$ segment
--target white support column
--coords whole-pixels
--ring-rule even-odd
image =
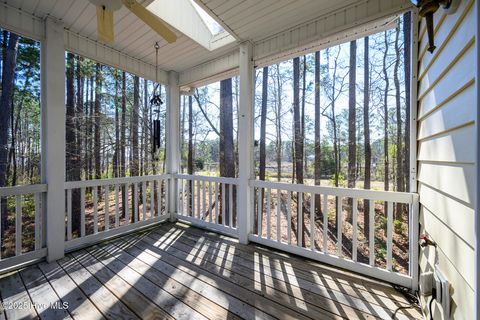
[[[239,238],[240,242],[244,244],[248,243],[248,235],[253,231],[253,213],[254,209],[253,198],[253,192],[249,185],[249,180],[254,179],[253,162],[253,150],[254,128],[253,122],[254,112],[254,89],[253,85],[254,81],[253,52],[252,44],[248,42],[240,44],[239,70],[240,68],[240,96],[239,113],[238,136],[238,151],[241,156],[239,158],[239,184],[237,193],[238,195],[238,207],[237,209]]]
[[[180,134],[180,94],[179,77],[178,73],[170,71],[169,74],[169,84],[167,92],[167,130],[166,134],[167,140],[166,146],[167,158],[166,168],[168,173],[173,175],[178,173],[180,164],[180,146],[179,142]],[[177,209],[178,185],[176,179],[170,180],[169,201],[168,200],[169,206],[168,211],[170,215],[170,221],[175,222],[177,219]]]
[[[45,38],[42,44],[41,59],[41,109],[42,155],[42,182],[48,184],[48,188],[46,200],[46,231],[47,261],[54,261],[64,256],[65,221],[65,193],[64,189],[65,175],[65,75],[64,29],[62,24],[47,17],[45,21]]]

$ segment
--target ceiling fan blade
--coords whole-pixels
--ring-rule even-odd
[[[133,13],[139,18],[143,21],[161,36],[168,42],[171,43],[175,42],[177,38],[175,33],[168,28],[157,16],[148,10],[140,4],[133,0],[123,0],[124,5]]]
[[[100,6],[96,6],[97,24],[97,32],[98,40],[102,42],[109,43],[113,43],[114,39],[113,18],[113,11],[107,10]]]

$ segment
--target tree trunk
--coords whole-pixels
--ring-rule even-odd
[[[301,142],[302,158],[304,170],[304,175],[308,175],[306,154],[304,146],[305,132],[305,114],[306,92],[306,76],[307,68],[306,57],[304,54],[303,58],[302,69],[302,97],[301,118]]]
[[[315,53],[315,105],[315,154],[314,177],[314,181],[315,185],[321,185],[321,123],[320,100],[320,67],[321,59],[320,50]],[[315,206],[316,210],[315,219],[322,219],[321,204],[321,200],[320,195],[315,195]]]
[[[388,155],[389,148],[388,125],[388,102],[389,80],[387,70],[388,41],[387,35],[387,31],[385,31],[384,35],[384,44],[385,46],[383,60],[383,72],[385,81],[384,100],[384,145],[384,190],[387,191],[389,190],[389,153]],[[386,217],[388,213],[387,201],[384,204],[384,213]]]
[[[410,100],[411,96],[410,87],[410,67],[411,59],[410,55],[411,41],[411,12],[406,12],[403,17],[404,19],[403,23],[404,49],[404,62],[405,84],[405,132],[404,139],[405,153],[404,165],[405,191],[410,192],[410,124]]]
[[[277,180],[281,182],[282,168],[282,136],[281,138],[282,132],[282,124],[281,120],[282,116],[282,85],[280,77],[280,68],[279,64],[276,65],[277,73],[277,104],[276,127],[276,151],[277,173]]]
[[[8,33],[9,35],[8,45],[4,51],[5,56],[2,73],[2,90],[0,100],[0,114],[5,115],[10,115],[11,111],[14,87],[14,83],[16,63],[18,47],[18,36],[13,33]],[[9,116],[2,116],[0,119],[0,187],[6,186],[7,170],[8,142]],[[3,214],[1,218],[1,233],[0,237],[3,245],[4,235],[4,231],[7,226],[6,201],[4,198],[0,204]],[[5,38],[6,33],[4,33]]]
[[[134,75],[134,89],[133,100],[134,100],[132,109],[131,114],[131,136],[132,142],[131,140],[132,146],[131,151],[132,153],[131,158],[131,162],[130,166],[131,176],[139,176],[139,150],[138,146],[139,140],[138,134],[139,116],[139,106],[140,102],[139,89],[139,77]],[[138,216],[140,214],[138,208],[136,208]],[[132,214],[132,222],[135,220]],[[132,195],[134,194],[132,188]]]
[[[232,78],[220,81],[220,84],[220,146],[221,146],[220,153],[220,173],[222,177],[235,177],[235,159],[234,148],[233,125],[233,113],[232,90]],[[230,214],[235,215],[235,205],[232,203],[233,212],[230,212],[229,192],[228,188],[233,186],[230,186],[225,188],[226,195],[225,196],[226,201],[224,202],[226,216],[224,217],[226,225],[228,225]]]
[[[400,32],[399,28],[396,28],[395,41],[395,53],[396,57],[394,67],[394,81],[395,87],[396,109],[396,167],[396,186],[397,192],[403,192],[405,185],[403,173],[403,152],[402,141],[403,143],[402,134],[402,125],[401,108],[400,83],[398,75],[398,71],[400,62],[400,57],[399,38]],[[395,219],[399,219],[403,213],[404,205],[397,203],[396,208],[395,215],[396,215]]]
[[[187,172],[189,175],[193,175],[194,171],[193,136],[193,104],[192,97],[191,94],[188,98],[188,145],[187,168]],[[189,180],[189,212],[190,216],[194,216],[193,209],[193,202],[194,200],[192,196],[193,184],[193,180]]]
[[[268,67],[264,67],[263,70],[262,95],[261,113],[260,118],[261,118],[260,131],[260,149],[259,180],[265,180],[266,170],[266,126],[267,110],[268,88]]]
[[[126,73],[122,71],[122,81],[121,112],[121,118],[120,151],[120,176],[125,178],[126,174],[126,112],[127,114],[126,105]],[[123,184],[122,189],[122,217],[125,217],[127,207],[125,201],[126,194],[128,191]]]
[[[101,103],[102,74],[102,66],[97,62],[95,70],[95,97],[94,120],[94,155],[95,175],[95,179],[101,179],[101,157],[100,153],[101,149],[100,132]],[[101,189],[102,188],[98,187],[98,199],[100,200],[102,197]]]
[[[114,99],[115,117],[115,148],[113,162],[113,173],[114,177],[119,177],[119,170],[120,164],[119,166],[120,150],[120,134],[119,111],[119,102],[118,104],[119,91],[118,74],[115,70],[114,76],[115,80],[115,95]]]
[[[295,160],[295,164],[296,184],[303,184],[303,142],[302,129],[301,127],[303,120],[301,120],[300,107],[299,87],[300,69],[300,61],[298,57],[293,59],[293,94],[294,98],[293,102],[294,124]],[[304,218],[300,222],[297,215],[297,237],[301,242],[303,247],[305,244],[305,239],[303,235],[298,232],[298,227],[300,223],[304,224]],[[297,193],[297,205],[299,205],[300,193]],[[301,210],[304,212],[302,204],[302,208],[297,210]]]
[[[355,188],[356,182],[356,107],[356,57],[357,47],[356,40],[350,41],[350,53],[349,76],[349,101],[348,124],[348,170],[347,174],[348,184],[348,188]],[[353,203],[353,198],[348,198],[348,205],[349,209],[347,219],[351,224],[353,220],[352,218],[353,206],[358,204]]]
[[[371,177],[371,159],[372,155],[370,139],[370,119],[369,114],[370,90],[369,49],[369,37],[365,37],[364,40],[364,109],[363,117],[364,121],[364,138],[365,150],[364,154],[365,158],[364,183],[364,189],[370,189]],[[370,210],[370,200],[364,200],[364,233],[365,237],[369,242],[370,224],[369,216]]]

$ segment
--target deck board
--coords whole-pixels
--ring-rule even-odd
[[[4,303],[15,302],[46,304],[58,302],[68,302],[68,310],[38,308],[7,310],[0,314],[0,319],[35,318],[51,319],[56,318],[95,319],[268,319],[389,319],[397,307],[409,305],[408,301],[388,284],[277,251],[254,245],[242,245],[235,239],[178,223],[160,225],[153,229],[133,234],[68,254],[64,259],[49,264],[44,262],[15,273],[0,278],[0,297]],[[397,313],[397,319],[422,319],[421,315],[417,309],[406,309]]]

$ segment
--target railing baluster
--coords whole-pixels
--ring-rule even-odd
[[[203,201],[202,212],[202,220],[205,220],[205,215],[207,211],[206,200],[206,181],[203,181],[202,184],[202,197]]]
[[[352,222],[353,226],[352,245],[352,260],[356,262],[357,260],[357,241],[358,235],[357,214],[358,213],[357,206],[357,198],[353,198],[352,201]]]
[[[150,186],[150,218],[156,217],[155,216],[155,206],[154,202],[155,194],[155,181],[153,180],[149,182]],[[179,207],[177,203],[177,208]],[[179,199],[177,196],[177,200]]]
[[[146,212],[147,194],[147,186],[146,181],[143,181],[142,184],[142,221],[145,221],[146,217]]]
[[[167,179],[163,180],[165,181],[165,212],[168,212],[168,205],[170,201],[168,198],[168,196],[170,193],[169,189],[168,187],[169,183],[173,183],[173,181],[167,178]]]
[[[229,191],[229,227],[232,228],[233,228],[233,185],[231,184],[228,185]]]
[[[212,181],[209,181],[209,185],[208,190],[209,198],[208,207],[209,221],[211,224],[212,220],[212,208],[211,210],[212,204]]]
[[[159,218],[162,214],[162,184],[163,180],[159,179],[161,180],[157,180],[157,216],[159,216]]]
[[[297,246],[302,247],[303,229],[303,194],[302,192],[298,192],[297,205]]]
[[[323,251],[324,253],[328,253],[328,194],[324,194],[323,211]]]
[[[191,208],[191,215],[194,219],[196,217],[195,206],[196,206],[195,195],[195,180],[191,179],[193,180],[189,180],[190,185],[190,189],[191,195],[190,194]]]
[[[15,254],[16,256],[21,255],[22,251],[22,210],[21,195],[16,195],[16,206],[15,213],[16,211],[15,228]]]
[[[184,210],[185,193],[185,189],[183,185],[183,179],[178,179],[178,182],[180,186],[180,193],[178,198],[180,199],[178,206],[178,213],[179,215],[183,215],[184,211],[183,208]]]
[[[67,241],[70,241],[72,238],[72,191],[73,190],[69,189],[67,191],[67,223]]]
[[[311,193],[311,197],[310,202],[311,202],[310,207],[310,229],[311,227],[310,234],[310,242],[311,250],[315,250],[315,194],[313,193]]]
[[[375,265],[375,240],[374,235],[375,223],[374,225],[375,217],[375,212],[374,208],[375,204],[375,201],[369,200],[368,199],[369,203],[369,248],[370,261],[370,265],[373,266]]]
[[[276,228],[277,242],[281,242],[281,201],[281,190],[279,189],[277,189],[277,206],[276,204],[277,213],[276,211],[277,217],[277,226]]]
[[[94,234],[97,234],[98,232],[98,190],[96,186],[95,186],[91,189],[93,190],[93,194],[94,218],[93,226],[94,230]]]
[[[80,237],[84,237],[85,235],[85,194],[86,190],[83,186],[80,190],[80,207],[81,213],[80,211],[81,216],[80,229]]]
[[[116,183],[115,186],[115,190],[114,188],[115,196],[115,228],[118,228],[119,226],[119,187]]]
[[[218,196],[219,185],[217,181],[215,184],[215,203],[216,201],[215,208],[215,214],[216,224],[219,224],[219,194]]]
[[[35,216],[34,222],[35,226],[35,250],[37,250],[41,249],[42,245],[41,240],[41,217],[40,202],[41,200],[40,193],[35,193],[34,196]],[[1,214],[0,212],[0,216],[1,218]],[[1,199],[0,202],[1,204]],[[1,212],[1,207],[0,210]]]
[[[134,222],[137,222],[139,217],[138,216],[139,212],[138,211],[138,183],[135,183],[133,184],[134,188],[134,200],[133,198],[134,208],[133,212],[134,218]]]
[[[105,191],[104,210],[104,231],[108,231],[110,226],[110,222],[109,215],[110,211],[109,204],[110,203],[109,198],[109,185],[105,185]]]
[[[226,212],[225,203],[226,205],[225,183],[221,183],[222,187],[222,225],[225,226],[226,224],[225,218]]]
[[[287,234],[288,239],[288,244],[291,245],[291,229],[292,219],[291,215],[292,195],[291,191],[287,191],[287,224],[288,229]]]
[[[201,219],[202,212],[201,205],[201,196],[202,198],[201,189],[201,181],[199,180],[197,180],[197,206],[198,204],[197,211],[197,216],[196,214],[197,219]]]
[[[124,189],[125,187],[124,201],[123,205],[125,212],[125,220],[124,224],[127,225],[129,224],[130,220],[129,201],[129,195],[128,197],[129,191],[129,183],[125,183]]]
[[[271,237],[271,191],[270,187],[267,191],[266,215],[267,229],[267,239],[270,239]]]
[[[392,270],[392,253],[393,249],[392,245],[393,231],[393,202],[389,201],[387,207],[388,207],[387,232],[387,270],[390,271]]]
[[[263,188],[257,188],[257,232],[258,236],[262,237],[262,215],[263,211],[262,209],[263,205],[262,196]]]
[[[336,202],[337,208],[337,222],[338,226],[337,235],[337,254],[340,258],[341,257],[343,256],[342,249],[343,225],[343,221],[342,202],[343,198],[337,196],[337,204]]]

